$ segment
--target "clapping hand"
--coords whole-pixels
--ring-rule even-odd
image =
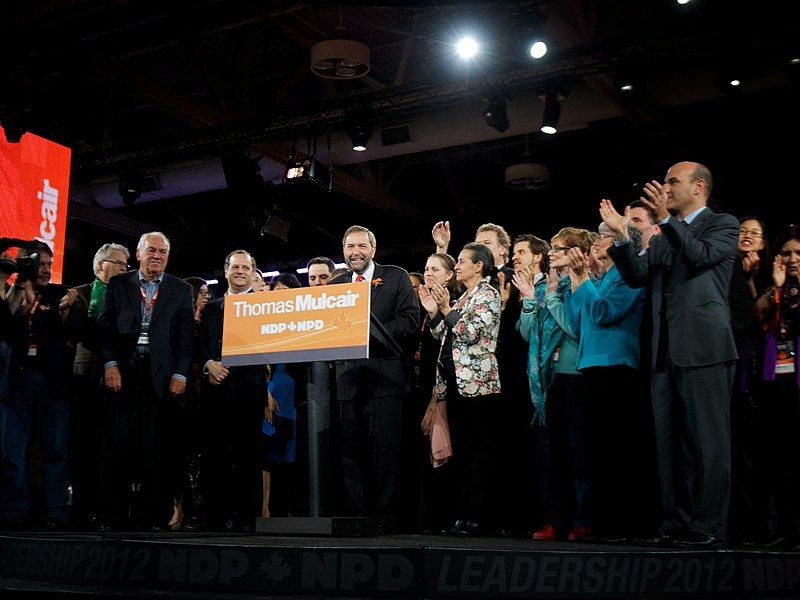
[[[519,272],[515,271],[512,277],[512,284],[519,290],[521,295],[526,298],[533,298],[535,295],[535,289],[531,281]]]
[[[772,272],[773,282],[776,288],[780,288],[785,284],[786,278],[786,266],[783,262],[780,256],[776,256],[773,262],[773,267]]]
[[[662,221],[670,216],[667,207],[667,196],[662,185],[657,180],[653,180],[645,184],[644,191],[646,197],[640,195],[640,199],[650,211],[654,217],[657,223]]]
[[[572,284],[572,289],[574,290],[585,281],[588,280],[589,264],[588,257],[578,248],[569,248],[568,254],[570,273],[570,277]]]
[[[420,302],[425,309],[432,318],[435,315],[438,309],[436,301],[427,285],[419,285],[419,294]]]
[[[438,310],[443,314],[447,314],[449,312],[450,304],[450,294],[447,288],[437,283],[433,283],[430,287],[431,294],[435,301]]]
[[[743,270],[747,273],[754,275],[758,269],[760,262],[760,257],[757,251],[748,251],[747,254],[742,257],[742,262]]]
[[[619,241],[624,241],[628,239],[628,227],[630,223],[629,207],[625,208],[624,216],[619,214],[609,199],[602,199],[600,205],[599,213],[603,221],[609,229],[614,235],[615,239]]]
[[[558,288],[559,279],[558,274],[555,268],[550,268],[549,273],[545,274],[546,284],[546,293],[557,292]]]

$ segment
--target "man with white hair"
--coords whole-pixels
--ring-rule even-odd
[[[102,396],[99,384],[102,377],[102,365],[99,357],[100,333],[97,322],[108,282],[111,277],[127,271],[130,254],[126,247],[113,243],[105,243],[96,251],[93,261],[94,282],[75,287],[77,295],[72,311],[81,315],[81,329],[73,366],[74,388],[70,409],[70,481],[73,491],[71,517],[78,526],[87,524],[96,518],[102,458]]]
[[[164,272],[169,258],[170,242],[162,232],[148,232],[141,237],[136,250],[139,269],[109,278],[98,322],[102,332],[101,353],[104,366],[104,381],[107,392],[109,450],[102,477],[101,530],[106,530],[127,512],[127,493],[133,481],[141,483],[141,525],[148,529],[161,529],[168,523],[173,507],[173,491],[170,484],[170,457],[177,451],[171,448],[173,425],[178,407],[177,397],[184,393],[190,364],[193,334],[192,288],[189,284]]]

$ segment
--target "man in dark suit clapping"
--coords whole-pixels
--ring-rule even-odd
[[[663,185],[655,181],[645,185],[643,203],[657,220],[661,233],[651,239],[648,253],[638,256],[628,241],[627,226],[630,208],[624,217],[618,214],[609,201],[602,200],[600,215],[615,236],[615,246],[608,251],[624,280],[631,287],[649,286],[653,324],[652,357],[652,399],[662,503],[661,541],[672,539],[684,547],[712,547],[725,538],[730,490],[730,427],[729,408],[735,361],[737,357],[730,321],[728,290],[737,249],[738,221],[731,215],[714,213],[706,206],[712,187],[711,171],[699,163],[683,162],[673,165],[668,171]]]
[[[177,397],[184,393],[192,349],[192,290],[190,285],[164,272],[169,259],[170,243],[162,232],[150,232],[141,236],[136,253],[140,269],[112,277],[108,282],[98,324],[103,333],[101,353],[104,364],[104,383],[109,393],[107,431],[109,443],[108,460],[103,470],[101,529],[106,529],[126,513],[128,492],[132,482],[140,482],[142,495],[142,526],[158,530],[165,527],[172,512],[174,490],[170,480],[171,472],[169,458],[173,455],[172,436],[178,405]]]
[[[419,307],[407,272],[400,267],[379,265],[373,261],[377,244],[374,234],[362,226],[352,226],[344,233],[342,254],[351,272],[332,280],[330,284],[366,281],[370,283],[372,328],[382,327],[383,331],[375,332],[371,337],[368,359],[340,361],[336,365],[336,379],[337,397],[341,404],[341,437],[344,479],[348,505],[353,515],[377,517],[383,532],[391,531],[397,514],[396,497],[400,461],[402,400],[411,390],[406,352],[419,324]]]

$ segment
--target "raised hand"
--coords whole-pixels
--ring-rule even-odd
[[[657,223],[662,221],[670,216],[667,207],[667,196],[661,184],[657,180],[653,180],[645,184],[644,189],[644,193],[646,197],[640,195],[640,199],[650,211],[653,215]]]
[[[517,272],[515,272],[512,277],[512,284],[519,290],[521,295],[526,298],[533,298],[535,295],[535,289],[531,282],[526,278],[522,276]]]
[[[625,208],[624,216],[619,214],[609,199],[602,199],[600,205],[599,213],[602,220],[613,234],[616,240],[623,241],[628,239],[628,227],[630,223],[629,208]]]
[[[776,256],[773,262],[773,267],[772,274],[773,282],[776,288],[780,288],[785,284],[786,278],[786,266],[783,262],[780,256]]]
[[[439,221],[434,226],[432,230],[432,237],[437,248],[437,252],[446,252],[451,239],[451,234],[449,221]]]

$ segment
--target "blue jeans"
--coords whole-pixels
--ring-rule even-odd
[[[15,397],[9,402],[0,402],[0,486],[0,518],[22,521],[26,518],[30,507],[30,497],[27,476],[27,451],[32,436],[39,441],[42,458],[42,475],[45,497],[46,516],[65,520],[67,516],[68,476],[67,444],[68,432],[68,408],[65,399],[51,399],[44,374],[40,369],[27,368],[15,375]]]

